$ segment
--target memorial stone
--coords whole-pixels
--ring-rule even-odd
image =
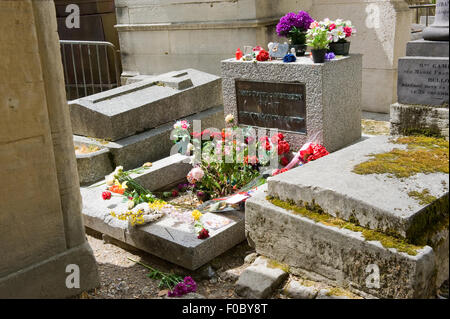
[[[305,143],[312,140],[320,142],[330,151],[335,151],[361,138],[361,99],[362,55],[351,55],[320,64],[316,64],[308,57],[299,57],[296,62],[287,63],[277,60],[258,63],[238,61],[234,58],[222,61],[224,111],[225,115],[232,114],[240,126],[248,126],[267,129],[277,129],[285,135],[293,150],[300,148]]]
[[[436,13],[434,23],[423,31],[423,36],[425,40],[438,41],[449,41],[449,0],[436,0]]]

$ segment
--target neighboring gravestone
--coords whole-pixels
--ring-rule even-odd
[[[435,23],[424,31],[424,39],[408,42],[407,47],[407,56],[399,59],[398,66],[398,103],[391,105],[391,134],[399,134],[408,135],[418,133],[422,134],[449,137],[449,111],[448,107],[449,97],[449,57],[448,24],[449,18],[448,14],[449,0],[437,1]]]
[[[72,124],[73,134],[92,137],[113,141],[125,138],[154,128],[166,123],[203,111],[222,104],[221,89],[221,82],[219,77],[193,69],[172,72],[106,91],[69,102]]]
[[[280,60],[261,62],[244,62],[231,59],[222,61],[223,93],[225,115],[233,114],[237,125],[250,126],[257,128],[277,129],[285,135],[293,150],[300,148],[305,142],[313,140],[323,143],[329,151],[335,151],[361,138],[361,99],[362,55],[351,55],[320,64],[316,64],[308,57],[299,57],[295,63],[284,63]]]
[[[436,13],[434,21],[432,25],[426,28],[423,32],[423,37],[425,40],[440,41],[449,41],[449,0],[437,0],[436,5]]]

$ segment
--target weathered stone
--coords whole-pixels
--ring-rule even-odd
[[[436,11],[435,18],[432,25],[428,27],[423,31],[423,35],[424,39],[428,40],[437,41],[449,41],[449,0],[437,0],[436,5]]]
[[[435,276],[448,275],[448,267],[440,266],[438,260],[448,260],[448,253],[426,246],[418,250],[415,256],[397,252],[396,249],[386,249],[377,241],[366,241],[361,233],[322,224],[274,205],[265,198],[267,194],[258,194],[246,201],[246,235],[254,245],[258,253],[288,265],[293,274],[299,274],[304,270],[311,273],[316,273],[331,283],[339,282],[339,286],[352,286],[355,290],[365,292],[370,295],[385,298],[426,298],[433,295],[438,284]],[[380,277],[380,287],[376,288],[367,284],[368,276],[372,273],[368,268],[369,264],[378,266]],[[448,247],[448,230],[446,236],[438,246]]]
[[[417,40],[408,42],[406,49],[406,56],[413,56],[434,57],[449,57],[449,41],[429,41],[421,39]]]
[[[308,286],[305,286],[301,284],[297,281],[295,280],[291,280],[286,286],[284,290],[284,292],[288,297],[296,299],[314,299],[318,293],[318,292],[317,288]]]
[[[126,169],[131,169],[140,166],[146,162],[152,162],[168,157],[174,144],[170,140],[170,134],[173,129],[173,125],[175,121],[165,124],[145,132],[113,142],[107,142],[92,138],[74,135],[74,142],[100,146],[109,150],[109,156],[111,164],[106,163],[104,168],[98,170],[102,172],[112,167],[122,166]],[[213,128],[222,129],[224,126],[223,107],[220,106],[203,111],[191,116],[183,118],[191,123],[195,120],[201,121],[202,129]],[[80,176],[90,176],[89,170],[83,170]],[[78,163],[82,168],[86,168],[82,163]],[[104,175],[99,172],[98,176]],[[92,154],[93,157],[98,154]]]
[[[282,82],[299,83],[304,84],[306,92],[301,98],[306,105],[306,132],[289,130],[283,133],[293,149],[298,149],[310,138],[321,141],[330,151],[335,151],[361,138],[361,95],[362,59],[361,55],[351,55],[322,64],[314,64],[309,57],[299,57],[295,63],[284,63],[280,61],[262,62],[258,63],[237,61],[232,59],[222,61],[223,92],[225,114],[233,114],[236,121],[239,125],[239,117],[236,88],[236,80],[259,81],[274,83]],[[285,98],[275,97],[264,93],[266,97],[262,101],[266,103],[288,103]],[[348,83],[352,83],[351,89],[348,88]],[[299,114],[296,119],[303,118]],[[271,113],[271,117],[277,115]]]
[[[391,105],[390,122],[391,124],[390,129],[391,135],[401,135],[422,134],[438,136],[449,138],[449,107],[444,107],[440,108],[422,105],[412,105],[396,103]]]
[[[449,57],[414,57],[408,56],[399,59],[398,64],[398,81],[397,90],[399,103],[408,104],[441,105],[449,102]]]
[[[244,267],[238,267],[240,268],[235,268],[229,269],[221,273],[220,276],[221,279],[230,281],[234,282],[238,280],[242,273],[245,269]]]
[[[235,290],[238,295],[248,298],[266,298],[283,282],[288,275],[284,270],[274,267],[270,267],[268,258],[258,257],[252,265],[244,270],[236,284]]]
[[[248,255],[244,258],[244,262],[247,264],[250,264],[254,262],[258,256],[256,253],[252,253]]]
[[[101,179],[106,175],[115,169],[114,168],[111,162],[109,149],[102,148],[97,151],[85,154],[76,154],[77,162],[77,167],[79,179],[81,185],[91,184]]]
[[[115,141],[143,132],[167,123],[208,109],[222,105],[221,90],[221,81],[219,77],[192,69],[186,69],[161,75],[157,77],[127,85],[69,102],[72,124],[73,134]]]
[[[339,295],[335,295],[331,294],[329,290],[325,289],[321,289],[318,293],[316,299],[351,299],[347,296]]]
[[[88,187],[82,187],[81,192],[83,200],[83,214],[85,225],[97,231],[105,234],[125,243],[188,269],[195,270],[236,245],[245,240],[244,225],[244,212],[238,211],[231,211],[219,216],[229,219],[229,224],[216,230],[210,228],[210,237],[204,240],[198,239],[192,224],[184,223],[169,215],[149,224],[133,227],[129,226],[128,222],[119,220],[110,215],[111,211],[119,212],[127,210],[127,203],[119,196],[113,196],[108,202],[102,199],[101,194],[105,189],[104,185]],[[187,174],[183,169],[187,167],[183,162],[184,156],[177,154],[169,159],[161,160],[161,163],[155,162],[152,167],[141,174],[132,175],[138,182],[152,190],[159,188],[165,183],[169,184]],[[177,168],[179,164],[181,168]]]
[[[293,200],[298,203],[302,201],[317,204],[327,213],[348,221],[355,220],[361,225],[368,228],[394,231],[403,236],[412,228],[420,223],[420,217],[430,213],[433,207],[427,204],[423,204],[409,196],[408,192],[427,190],[438,199],[444,200],[448,195],[448,190],[442,187],[443,180],[449,186],[449,175],[444,173],[419,174],[406,178],[390,178],[385,174],[372,174],[362,175],[352,172],[355,166],[370,159],[370,155],[387,152],[395,148],[400,149],[405,149],[406,145],[392,143],[389,136],[379,136],[370,138],[300,167],[268,179],[268,194],[284,200]]]

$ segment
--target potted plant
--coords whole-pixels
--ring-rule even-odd
[[[323,22],[318,22],[314,21],[311,25],[309,30],[307,32],[306,36],[307,40],[307,44],[312,47],[311,51],[314,63],[325,63],[325,55],[329,47],[330,40],[328,36],[327,28]]]
[[[285,37],[289,39],[290,48],[294,48],[297,56],[303,56],[306,51],[306,33],[309,27],[314,20],[310,16],[307,12],[303,11],[299,11],[298,13],[291,12],[282,17],[276,27],[277,34],[281,37]]]
[[[350,20],[344,21],[341,19],[337,19],[336,21],[332,21],[326,18],[323,22],[327,28],[328,34],[330,40],[329,51],[334,53],[336,55],[349,55],[350,43],[347,39],[357,32],[356,31]]]

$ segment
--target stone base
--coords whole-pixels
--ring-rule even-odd
[[[391,135],[409,135],[417,133],[436,136],[442,136],[449,140],[449,108],[439,108],[422,105],[413,105],[397,103],[391,105],[390,117],[391,127]]]
[[[321,224],[304,217],[296,215],[272,204],[264,198],[267,194],[261,193],[246,201],[246,235],[250,244],[256,248],[257,253],[263,255],[290,266],[290,272],[305,275],[304,270],[316,276],[313,280],[321,279],[330,284],[348,288],[354,291],[358,291],[381,298],[427,298],[434,295],[443,278],[448,276],[448,231],[443,232],[443,238],[437,251],[428,246],[418,251],[416,256],[400,253],[393,249],[386,249],[378,241],[366,241],[360,233]],[[380,281],[379,289],[368,284],[372,270],[367,270],[369,265],[375,265],[379,267]]]
[[[173,129],[174,121],[145,132],[114,142],[103,143],[97,139],[74,135],[74,143],[81,144],[96,145],[107,150],[107,154],[101,151],[84,155],[77,155],[77,162],[81,185],[91,183],[101,179],[108,174],[117,166],[123,166],[125,170],[134,168],[140,166],[146,162],[153,162],[169,156],[173,144],[170,140],[170,133]],[[215,107],[188,117],[184,119],[192,123],[193,120],[201,120],[202,130],[208,128],[216,128],[220,130],[224,127],[224,118],[223,107]],[[95,165],[96,169],[92,170],[92,165]]]
[[[35,264],[0,279],[0,298],[64,298],[77,295],[85,291],[88,291],[99,286],[99,281],[96,262],[89,244],[84,244],[52,257],[37,264]],[[66,287],[66,279],[72,272],[66,272],[66,267],[71,264],[78,265],[80,270],[80,288],[76,288],[70,289]]]
[[[429,41],[421,39],[417,40],[408,42],[406,50],[406,56],[414,56],[435,57],[449,57],[449,41]]]

